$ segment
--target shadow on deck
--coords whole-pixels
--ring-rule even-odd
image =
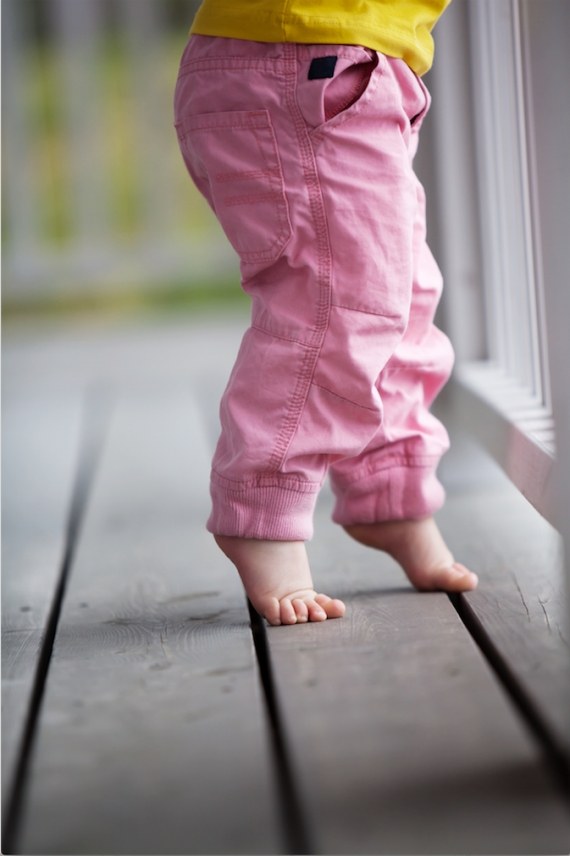
[[[525,501],[484,454],[460,435],[440,468],[449,499],[438,520],[455,555],[480,575],[480,589],[453,602],[443,593],[417,594],[394,562],[349,540],[330,520],[332,497],[325,488],[317,506],[315,539],[309,546],[316,586],[347,599],[347,617],[321,625],[268,628],[255,619],[253,633],[238,577],[206,531],[209,463],[218,431],[217,406],[247,319],[202,316],[191,320],[79,332],[7,331],[4,362],[3,731],[4,852],[88,854],[261,853],[568,853],[570,824],[561,781],[568,750],[568,651],[557,534]]]

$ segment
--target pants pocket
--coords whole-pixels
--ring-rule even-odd
[[[186,118],[176,124],[180,146],[188,166],[200,190],[205,193],[233,247],[244,262],[268,262],[277,260],[290,238],[292,232],[284,186],[282,169],[271,119],[268,110],[234,111],[198,115]]]
[[[297,101],[302,114],[311,134],[316,135],[341,123],[360,112],[369,101],[375,88],[375,70],[383,71],[385,61],[383,55],[369,49],[357,46],[327,46],[322,49],[330,54],[329,60],[336,60],[332,76],[324,78],[316,78],[311,75],[310,71],[313,60],[306,58],[300,64],[297,87]]]
[[[352,64],[340,69],[338,73],[330,80],[324,90],[323,104],[325,121],[329,121],[344,111],[348,109],[362,97],[368,86],[372,73],[379,62],[373,51],[365,50],[369,57],[368,61]]]

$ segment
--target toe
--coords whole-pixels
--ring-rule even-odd
[[[294,609],[296,616],[297,622],[304,623],[308,621],[309,612],[306,602],[299,598],[297,598],[292,601],[292,605]]]
[[[478,585],[478,579],[476,575],[468,570],[467,568],[459,563],[454,563],[452,566],[442,571],[440,578],[440,585],[444,590],[454,592],[471,591]]]
[[[463,581],[464,586],[463,590],[467,591],[475,589],[479,582],[478,577],[476,574],[470,571],[464,566],[459,563],[455,563],[453,568],[458,574],[457,579]]]
[[[320,594],[315,597],[315,601],[323,608],[328,618],[337,618],[341,617],[345,614],[346,608],[345,604],[341,600],[333,599],[326,595]]]
[[[280,616],[282,624],[291,625],[297,623],[297,616],[290,599],[286,597],[280,601]]]
[[[272,597],[263,612],[263,615],[269,624],[273,626],[277,626],[281,624],[280,611],[280,605],[279,601],[276,597]]]
[[[327,614],[325,610],[316,600],[309,601],[307,605],[308,607],[309,619],[312,621],[323,621],[327,619]]]

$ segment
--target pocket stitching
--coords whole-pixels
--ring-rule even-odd
[[[414,71],[414,74],[425,99],[425,103],[423,108],[410,122],[410,127],[414,132],[419,130],[430,107],[430,96],[426,86],[418,75]]]
[[[277,234],[268,248],[261,250],[245,250],[234,248],[244,263],[251,263],[277,260],[292,235],[292,230],[281,162],[272,122],[268,110],[254,111],[228,111],[187,117],[174,123],[181,146],[192,133],[201,131],[228,130],[234,128],[250,130],[255,138],[259,155],[265,167],[263,173],[267,176],[270,195],[274,203],[278,230]],[[276,165],[273,167],[269,164],[263,143],[257,131],[261,129],[268,131],[268,141]],[[229,198],[234,200],[233,204],[243,204],[239,196]],[[207,175],[208,171],[204,163],[199,159]]]
[[[283,173],[273,127],[268,114],[266,116],[267,123],[265,127],[269,130],[275,159],[277,165],[274,170],[269,165],[259,137],[254,128],[252,129],[269,178],[269,182],[276,207],[278,220],[281,231],[269,249],[263,253],[264,256],[273,251],[274,246],[279,245],[278,256],[291,236],[292,230],[285,191]],[[248,252],[248,256],[253,255]],[[275,177],[276,169],[278,172]]]
[[[331,121],[338,115],[345,111],[360,98],[356,98],[366,78],[370,79],[371,76],[375,70],[373,69],[369,76],[366,70],[366,64],[362,64],[359,79],[357,80],[350,93],[331,116],[327,119],[325,112],[325,121]],[[368,88],[368,84],[362,91],[361,96],[363,97]]]
[[[316,142],[322,141],[326,135],[340,125],[356,116],[369,104],[371,99],[379,84],[380,77],[384,74],[386,67],[386,62],[383,54],[377,52],[378,64],[371,74],[369,84],[359,99],[346,110],[342,111],[318,127],[309,131],[309,136]]]
[[[190,132],[198,130],[215,130],[235,128],[253,129],[257,127],[273,129],[267,109],[258,111],[228,111],[216,113],[206,113],[186,117],[174,123],[180,139],[184,139]]]

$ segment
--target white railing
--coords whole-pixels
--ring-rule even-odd
[[[34,35],[30,16],[33,6],[20,0],[3,0],[2,9],[5,232],[3,259],[4,298],[9,302],[43,299],[46,295],[160,286],[164,283],[213,280],[236,268],[235,256],[221,235],[215,219],[185,174],[172,125],[172,102],[178,62],[197,3],[184,3],[188,18],[175,28],[166,15],[171,5],[161,0],[66,0],[47,0],[44,38]],[[133,208],[132,222],[126,229],[116,211],[123,205]],[[64,226],[50,227],[54,207],[59,211]]]
[[[430,83],[434,97],[431,161],[442,265],[447,283],[445,317],[459,357],[455,375],[457,413],[502,465],[520,491],[570,540],[570,384],[566,376],[570,365],[570,301],[566,261],[570,221],[570,172],[567,166],[567,142],[570,137],[570,108],[567,90],[570,77],[570,4],[561,0],[454,0],[435,30],[436,60]]]

